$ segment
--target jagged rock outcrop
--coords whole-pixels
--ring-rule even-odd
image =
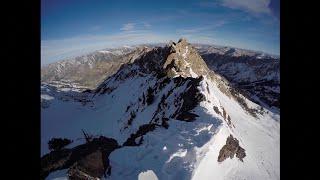
[[[117,141],[111,138],[101,136],[98,138],[94,138],[90,141],[70,149],[67,148],[53,151],[41,157],[41,165],[40,178],[44,179],[52,172],[58,170],[70,168],[68,172],[69,179],[93,179],[100,178],[111,168],[108,162],[108,157],[111,152],[119,147]]]
[[[219,153],[218,160],[218,162],[221,162],[228,158],[232,158],[231,159],[236,155],[236,156],[239,160],[243,162],[243,159],[246,155],[245,150],[239,145],[239,141],[231,135],[227,138],[226,143],[222,148]]]
[[[177,100],[178,101],[182,102],[180,106],[172,116],[178,120],[187,121],[194,121],[197,116],[198,118],[198,115],[189,111],[193,110],[201,101],[205,101],[205,96],[199,92],[200,91],[196,88],[198,87],[200,82],[203,80],[203,76],[198,77],[200,78],[194,78],[196,79],[190,78],[190,81],[187,86],[188,90],[181,95]],[[179,81],[178,77],[174,80]]]
[[[86,156],[81,158],[80,160],[76,162],[70,167],[68,171],[68,175],[70,180],[83,180],[96,179],[101,177],[105,175],[107,170],[108,169],[112,167],[109,167],[109,163],[105,153],[104,153],[99,150],[98,150],[94,152],[93,152]]]
[[[206,64],[202,59],[200,55],[197,52],[192,46],[193,45],[189,44],[185,38],[181,38],[176,44],[171,44],[170,47],[171,52],[164,63],[163,67],[168,72],[169,76],[173,76],[180,75],[184,77],[196,77],[202,75],[208,75],[208,68]]]

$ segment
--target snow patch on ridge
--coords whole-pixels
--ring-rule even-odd
[[[151,170],[147,170],[146,172],[141,172],[138,177],[138,180],[158,180],[158,179],[155,173]]]

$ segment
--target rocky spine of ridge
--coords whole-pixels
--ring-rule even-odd
[[[123,64],[117,73],[110,77],[96,89],[93,91],[95,99],[104,94],[110,94],[115,91],[119,85],[130,78],[135,79],[141,77],[146,79],[146,83],[149,84],[145,91],[141,93],[138,102],[133,102],[127,106],[124,116],[124,123],[122,131],[130,131],[131,124],[136,122],[136,114],[143,111],[151,105],[157,103],[157,107],[149,123],[140,125],[139,129],[131,134],[128,139],[124,142],[123,146],[139,146],[143,141],[143,136],[158,127],[169,128],[168,121],[172,119],[189,122],[194,121],[199,116],[192,111],[202,101],[206,100],[205,96],[198,89],[200,82],[204,80],[204,76],[209,76],[208,69],[205,63],[189,43],[184,39],[180,39],[177,43],[171,42],[164,47],[160,47],[154,48],[142,55],[131,63]],[[141,84],[142,92],[144,86]],[[154,83],[149,83],[149,81]]]
[[[96,94],[110,93],[118,87],[116,85],[127,79],[135,76],[142,77],[150,75],[156,76],[159,80],[164,77],[171,78],[179,77],[188,78],[186,77],[196,78],[202,76],[214,82],[221,91],[228,96],[236,100],[241,105],[243,109],[251,115],[257,118],[257,113],[264,113],[257,109],[249,107],[246,102],[246,98],[240,90],[230,84],[228,80],[222,76],[209,69],[205,62],[194,47],[184,38],[181,38],[177,43],[170,41],[170,43],[163,47],[157,47],[149,49],[129,63],[122,65],[117,73],[111,76],[98,86],[98,88],[93,91]]]

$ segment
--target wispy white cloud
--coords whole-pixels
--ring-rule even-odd
[[[176,31],[179,33],[198,33],[204,31],[211,30],[215,30],[217,28],[221,27],[226,24],[229,23],[225,20],[220,20],[218,21],[211,23],[213,24],[207,25],[203,25],[205,26],[191,28],[179,29]]]
[[[147,22],[131,22],[129,23],[123,24],[123,25],[120,29],[120,30],[128,32],[140,31],[149,29],[151,28],[151,24]]]
[[[259,14],[270,14],[271,12],[270,7],[269,9],[270,0],[222,0],[221,5],[229,8],[242,10],[250,13]]]
[[[146,22],[143,23],[143,24],[145,28],[150,28],[151,26],[152,25]]]
[[[101,28],[101,26],[99,25],[95,25],[97,26],[93,26],[88,30],[95,31],[102,29]]]
[[[126,23],[128,24],[124,24],[122,28],[120,28],[120,30],[125,31],[130,31],[134,29],[135,27],[135,23]]]
[[[217,8],[222,6],[227,8],[239,10],[249,13],[252,15],[257,16],[264,14],[271,15],[273,15],[279,18],[279,10],[278,5],[280,0],[219,0],[215,1],[211,0],[213,1],[201,1],[196,4],[202,7],[213,8]]]

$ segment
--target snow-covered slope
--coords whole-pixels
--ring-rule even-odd
[[[88,133],[95,135],[102,135],[116,140],[121,147],[113,151],[108,158],[112,167],[111,174],[107,179],[271,179],[280,179],[279,154],[279,132],[280,128],[279,115],[262,108],[239,94],[235,93],[226,80],[210,70],[197,52],[184,38],[177,43],[173,42],[164,47],[153,48],[127,64],[123,64],[118,72],[108,78],[94,90],[81,92],[71,88],[63,92],[58,88],[54,88],[49,85],[43,85],[42,96],[50,105],[42,109],[41,116],[41,155],[48,153],[47,142],[53,137],[62,137],[74,140],[70,147],[83,143],[81,130],[85,129]],[[242,159],[237,155],[231,158],[227,156],[235,152],[228,152],[227,138],[231,135],[237,140],[236,151],[243,148]],[[67,170],[57,173],[52,173],[49,177],[67,176]],[[224,160],[218,162],[218,157],[226,155]],[[82,101],[77,101],[78,97],[84,98]],[[69,92],[73,96],[67,96]],[[66,96],[71,98],[61,98]],[[223,148],[225,144],[227,148]]]

